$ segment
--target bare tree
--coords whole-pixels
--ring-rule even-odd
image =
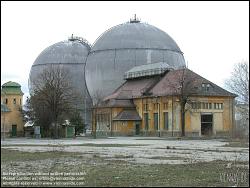
[[[197,89],[195,85],[198,80],[196,74],[192,74],[190,70],[185,67],[177,71],[174,71],[174,74],[171,70],[168,74],[170,74],[166,83],[165,88],[169,89],[172,96],[174,96],[178,97],[180,103],[181,121],[181,136],[185,136],[185,115],[187,111],[190,107],[191,102],[195,102],[194,101],[191,97],[194,93],[195,95],[197,91]]]
[[[44,104],[40,101],[36,100],[39,98],[38,96],[33,94],[29,98],[28,96],[22,110],[21,111],[23,118],[24,122],[33,122],[37,125],[41,127],[43,127],[43,135],[46,137],[51,137],[50,132],[51,116],[50,112],[46,109]]]
[[[94,121],[92,125],[93,126],[95,127],[91,129],[93,130],[91,131],[94,131],[93,135],[95,139],[97,135],[96,136],[97,126],[97,108],[100,106],[104,99],[104,95],[103,95],[102,91],[97,89],[94,93],[92,100],[93,102],[93,107],[92,116]]]
[[[238,95],[237,99],[240,103],[249,105],[249,66],[249,62],[245,61],[243,61],[235,65],[233,71],[231,74],[231,75],[230,79],[226,80],[225,83],[226,87],[230,90]]]
[[[187,109],[187,105],[191,100],[190,98],[194,91],[193,89],[194,89],[193,85],[195,82],[195,78],[191,76],[193,75],[188,71],[189,70],[185,68],[180,71],[179,78],[176,80],[180,83],[177,85],[179,85],[177,89],[178,89],[178,93],[177,93],[179,97],[181,106],[181,135],[184,136],[185,136],[185,116]]]
[[[237,102],[235,110],[236,110],[236,125],[235,136],[242,136],[246,134],[249,134],[249,62],[245,61],[242,61],[242,62],[235,64],[233,71],[230,78],[225,81],[225,86],[231,91],[237,94],[238,96],[236,99]]]
[[[30,99],[31,105],[34,110],[34,114],[35,118],[41,121],[47,120],[48,126],[53,125],[54,129],[54,137],[58,139],[58,123],[64,120],[65,115],[69,115],[76,107],[75,102],[77,98],[77,94],[72,87],[71,78],[69,77],[68,70],[64,68],[59,66],[54,66],[52,65],[48,68],[44,69],[42,73],[38,75],[36,79],[32,81],[33,87],[33,91]]]
[[[95,90],[95,91],[92,98],[93,106],[96,107],[100,105],[104,98],[105,97],[100,89],[99,89]]]

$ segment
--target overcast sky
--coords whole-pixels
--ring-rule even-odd
[[[175,40],[182,51],[190,69],[211,81],[223,87],[225,79],[229,78],[234,64],[243,60],[249,61],[249,2],[151,2],[55,2],[1,2],[1,85],[8,81],[14,81],[20,83],[26,97],[28,94],[28,80],[30,69],[37,56],[47,47],[53,44],[67,39],[72,34],[83,37],[93,44],[98,37],[105,31],[111,27],[128,21],[135,13],[144,22],[151,24],[166,32]]]

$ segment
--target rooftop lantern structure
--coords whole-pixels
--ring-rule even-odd
[[[133,68],[126,72],[125,73],[124,77],[127,81],[129,79],[133,79],[135,78],[149,76],[160,75],[164,74],[167,70],[174,70],[165,62],[161,62],[157,63],[149,64],[145,65],[137,66]]]

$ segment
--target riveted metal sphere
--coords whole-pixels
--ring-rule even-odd
[[[29,89],[31,93],[34,88],[34,84],[31,84],[43,70],[47,68],[51,67],[51,65],[65,68],[68,72],[72,84],[72,88],[79,94],[77,101],[77,107],[80,111],[82,117],[89,126],[91,123],[91,114],[90,110],[92,103],[91,99],[86,86],[85,75],[85,71],[84,71],[88,54],[90,50],[90,46],[87,41],[79,37],[73,37],[68,40],[59,42],[50,46],[41,52],[39,56],[36,59],[31,68],[29,78]]]
[[[111,93],[124,82],[124,73],[135,66],[146,64],[161,62],[167,62],[172,68],[177,69],[180,67],[185,66],[185,61],[182,52],[176,43],[168,34],[154,26],[136,21],[131,21],[126,23],[115,26],[103,33],[95,42],[88,56],[85,71],[86,79],[88,90],[93,99],[97,93],[107,96]]]

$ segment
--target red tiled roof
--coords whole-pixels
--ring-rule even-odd
[[[197,74],[192,71],[188,69],[181,69],[177,70],[173,70],[168,72],[162,77],[156,76],[141,78],[137,78],[130,80],[128,80],[116,90],[112,94],[105,98],[105,100],[110,99],[129,99],[147,96],[158,96],[181,95],[181,81],[183,80],[184,85],[183,89],[186,94],[194,96],[227,96],[236,97],[236,95],[227,91]],[[205,91],[202,87],[203,82],[205,84],[209,84],[210,86],[209,90]]]
[[[128,99],[109,99],[104,101],[97,107],[121,107],[134,108],[135,106],[132,100]]]
[[[103,100],[105,100],[113,98],[122,99],[129,99],[138,97],[142,96],[143,92],[158,80],[158,76],[153,76],[151,77],[139,78],[126,81],[123,85],[116,90],[110,95]]]
[[[138,113],[135,109],[130,109],[132,110],[124,110],[118,114],[115,118],[112,119],[115,121],[124,121],[133,120],[140,121],[141,119],[141,118]]]
[[[180,95],[181,93],[181,81],[184,80],[183,85],[184,85],[183,89],[185,93],[189,95],[210,96],[237,96],[234,94],[229,92],[213,83],[197,74],[194,72],[188,69],[178,69],[180,70],[176,70],[168,72],[150,91],[154,96],[161,96],[176,95]],[[202,87],[202,83],[209,84],[211,88],[207,91],[205,91]]]

